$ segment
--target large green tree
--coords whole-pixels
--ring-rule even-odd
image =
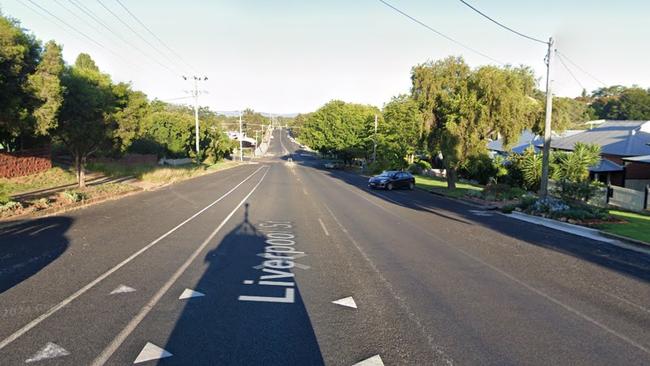
[[[29,76],[29,86],[39,103],[34,110],[33,115],[36,122],[35,131],[37,134],[44,135],[48,134],[50,130],[56,128],[58,123],[58,114],[63,101],[63,89],[61,83],[61,77],[64,70],[64,65],[61,47],[52,40],[46,44],[42,55],[41,60],[33,74]]]
[[[33,131],[33,121],[32,112],[35,101],[27,83],[30,74],[34,73],[38,64],[40,52],[40,44],[32,35],[25,32],[16,20],[5,17],[0,13],[0,144],[7,149],[14,149],[19,147],[22,139]]]
[[[432,155],[442,154],[444,164],[447,171],[448,188],[455,188],[458,169],[462,168],[473,158],[485,154],[489,138],[502,137],[506,146],[515,142],[523,130],[532,126],[535,114],[539,107],[533,96],[535,85],[534,75],[530,69],[525,67],[514,68],[509,66],[504,67],[486,66],[473,70],[459,57],[450,57],[445,59],[416,66],[412,72],[412,97],[417,101],[429,132],[429,145]]]
[[[104,145],[111,142],[112,133],[114,126],[111,115],[114,111],[115,103],[110,77],[100,72],[88,54],[80,54],[74,66],[67,67],[62,76],[62,82],[64,89],[64,101],[59,114],[59,123],[52,133],[63,142],[73,157],[79,188],[85,187],[85,168],[87,157]]]
[[[113,86],[113,90],[116,100],[116,109],[113,115],[116,125],[114,136],[116,147],[121,152],[125,152],[132,145],[133,141],[146,134],[144,121],[151,112],[151,108],[148,100],[146,94],[140,91],[134,91],[129,83],[119,83]]]
[[[408,95],[399,95],[386,104],[383,109],[383,123],[379,124],[378,133],[382,142],[379,149],[378,154],[383,155],[395,165],[402,165],[406,162],[413,162],[413,156],[418,148],[422,133],[422,116],[417,103]]]
[[[374,116],[379,114],[379,110],[371,106],[341,102],[335,99],[309,115],[305,121],[301,133],[301,139],[309,146],[322,152],[335,154],[348,163],[357,157],[367,157],[372,143],[371,131],[373,131]]]
[[[592,93],[592,100],[591,107],[595,115],[600,119],[629,120],[650,120],[650,89],[647,90],[636,86],[629,88],[622,86],[612,86],[599,89]]]

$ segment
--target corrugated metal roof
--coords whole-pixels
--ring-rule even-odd
[[[627,161],[645,163],[650,164],[650,155],[642,155],[644,156],[640,156],[624,158],[623,160]]]
[[[513,144],[510,150],[505,149],[503,145],[503,139],[494,140],[488,143],[488,150],[500,152],[511,152],[522,155],[529,146],[533,146],[536,151],[540,151],[540,148],[543,144],[543,136],[537,135],[530,130],[524,130],[520,136],[517,142]],[[582,130],[567,130],[561,133],[557,133],[553,132],[553,139],[563,137],[571,136],[582,132]]]
[[[600,146],[603,154],[622,156],[629,156],[650,155],[650,133],[644,132],[650,128],[650,121],[612,121],[608,120],[596,125],[597,127],[591,129],[575,135],[562,138],[553,139],[551,145],[553,149],[569,150],[573,150],[574,145],[579,142],[596,144]]]
[[[590,168],[589,170],[594,173],[609,172],[623,171],[624,167],[611,161],[607,159],[601,159],[598,165],[595,166]]]

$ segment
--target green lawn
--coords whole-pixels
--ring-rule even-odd
[[[643,241],[650,244],[650,215],[646,215],[621,211],[610,210],[610,214],[627,222],[626,223],[612,224],[605,224],[600,227],[601,230],[611,233]]]
[[[52,168],[36,174],[21,177],[11,178],[0,178],[0,185],[5,192],[9,196],[25,192],[50,188],[63,185],[71,184],[76,182],[76,177],[74,173],[68,170],[57,167]]]
[[[416,186],[425,189],[451,197],[458,198],[465,196],[467,192],[474,191],[481,192],[483,188],[482,186],[465,183],[457,182],[455,190],[448,190],[446,180],[439,178],[418,175],[416,177]]]
[[[142,181],[154,183],[170,183],[190,178],[210,172],[227,168],[238,164],[237,162],[225,161],[221,161],[212,165],[198,164],[191,164],[180,166],[166,166],[139,164],[140,165],[126,165],[110,163],[94,163],[88,165],[88,169],[92,171],[98,171],[109,176],[117,177],[126,176],[133,176]]]

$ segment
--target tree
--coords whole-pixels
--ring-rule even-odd
[[[38,63],[40,51],[40,44],[33,36],[24,32],[17,21],[3,16],[0,12],[0,142],[5,148],[14,149],[18,147],[20,143],[19,137],[31,134],[33,127],[32,111],[35,102],[32,94],[27,86],[28,77],[35,71]]]
[[[36,122],[35,131],[37,134],[44,135],[48,134],[50,130],[56,128],[58,123],[58,114],[63,101],[63,89],[61,83],[61,78],[64,68],[64,64],[61,52],[61,47],[53,41],[49,41],[45,46],[43,54],[34,74],[30,75],[28,80],[29,86],[40,104],[34,109],[33,114]]]
[[[503,67],[485,66],[472,71],[460,57],[450,57],[446,59],[417,66],[412,70],[412,94],[424,116],[425,124],[429,131],[428,142],[432,155],[442,154],[444,164],[447,171],[448,188],[454,189],[458,169],[464,167],[472,158],[486,153],[488,138],[502,137],[506,146],[514,142],[525,128],[531,127],[534,120],[534,114],[538,107],[533,95],[535,83],[532,71],[525,67],[514,68],[509,66]]]
[[[113,116],[116,123],[116,127],[114,134],[117,149],[121,152],[127,151],[135,139],[142,136],[146,133],[144,122],[145,118],[150,115],[151,111],[150,105],[146,95],[140,91],[134,91],[128,83],[118,83],[113,88],[113,93],[116,99],[116,110]]]
[[[422,133],[422,116],[419,110],[418,105],[409,95],[399,95],[384,106],[383,113],[383,123],[379,125],[378,132],[382,139],[378,154],[387,155],[388,159],[399,165],[404,165],[405,158],[409,163],[413,163],[413,156],[416,151],[420,141]]]
[[[374,130],[374,116],[379,113],[377,108],[365,105],[346,103],[335,99],[309,115],[305,121],[301,134],[303,142],[325,154],[330,153],[336,154],[347,163],[351,163],[352,159],[356,157],[367,157],[372,142],[370,132]]]
[[[110,141],[112,131],[114,127],[111,118],[111,114],[114,110],[114,96],[112,91],[110,76],[100,73],[89,55],[80,54],[74,66],[65,68],[62,78],[62,84],[64,88],[64,100],[60,112],[58,125],[53,132],[67,147],[73,157],[79,188],[85,188],[85,165],[88,156],[96,151],[103,145]]]
[[[591,108],[597,118],[602,119],[627,120],[650,120],[650,90],[645,90],[636,86],[629,88],[622,86],[612,86],[599,89],[592,93],[592,99]]]

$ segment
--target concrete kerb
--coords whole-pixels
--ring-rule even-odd
[[[600,230],[590,228],[541,217],[528,215],[517,211],[508,214],[497,212],[500,214],[515,219],[547,227],[553,229],[594,240],[616,246],[622,248],[645,254],[650,255],[650,246],[646,243],[612,234],[605,233]]]

